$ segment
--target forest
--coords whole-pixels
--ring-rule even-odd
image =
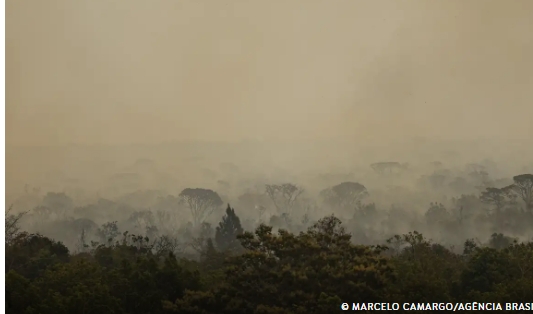
[[[436,311],[434,304],[526,304],[511,312],[531,312],[533,305],[533,0],[359,1],[244,1],[240,0],[150,1],[17,1],[5,1],[5,120],[5,225],[5,306],[9,314],[328,314],[358,307],[361,313],[377,310],[360,304],[423,304],[410,309],[420,312]]]
[[[533,295],[533,177],[529,172],[495,180],[489,173],[495,165],[490,162],[467,164],[460,170],[446,168],[442,162],[434,161],[422,168],[399,162],[378,162],[369,165],[368,181],[385,182],[416,177],[416,189],[398,186],[368,189],[362,181],[353,180],[355,175],[332,173],[318,176],[317,185],[338,181],[320,189],[304,187],[295,183],[260,184],[254,181],[233,177],[234,181],[217,179],[239,171],[239,166],[223,162],[217,170],[202,169],[206,181],[216,181],[217,188],[185,188],[176,194],[166,194],[161,190],[140,189],[112,198],[96,197],[94,202],[82,204],[80,196],[69,196],[68,192],[41,192],[39,188],[28,186],[6,214],[6,298],[8,313],[330,313],[340,311],[341,303],[364,302],[530,302]],[[109,184],[135,190],[135,174],[115,175]],[[136,166],[154,171],[153,161],[142,159],[135,162]],[[425,210],[417,211],[417,204],[425,204]],[[237,187],[246,185],[255,187],[243,189]],[[403,200],[412,202],[410,208]]]

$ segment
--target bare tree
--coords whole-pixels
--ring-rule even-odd
[[[153,248],[156,254],[161,255],[171,253],[176,254],[174,255],[181,253],[183,250],[182,244],[176,237],[172,237],[167,235],[164,235],[157,238],[154,243],[154,247]]]
[[[198,188],[193,189],[187,188],[181,192],[179,196],[181,200],[185,202],[189,208],[193,218],[194,225],[198,225],[206,220],[205,219],[211,215],[215,209],[219,208],[223,203],[223,202],[219,195],[215,192],[211,190]]]
[[[5,245],[9,245],[19,233],[20,229],[20,220],[21,220],[23,216],[27,214],[27,212],[23,212],[16,214],[11,214],[12,208],[12,204],[8,209],[5,214]]]
[[[295,185],[290,183],[278,185],[266,185],[266,192],[274,204],[279,213],[290,213],[292,210],[297,199],[304,191],[303,189]]]

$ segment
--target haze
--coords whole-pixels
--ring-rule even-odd
[[[7,143],[38,145],[74,143],[150,143],[174,140],[234,141],[244,139],[288,139],[342,138],[359,141],[394,140],[419,135],[458,139],[488,137],[531,139],[533,108],[531,101],[533,94],[533,3],[526,1],[334,1],[251,2],[247,1],[7,1],[6,20]]]
[[[104,177],[121,171],[139,158],[155,159],[161,171],[191,182],[205,182],[186,171],[217,167],[222,162],[232,162],[242,167],[241,179],[258,171],[274,179],[288,171],[354,171],[356,166],[368,169],[368,163],[386,160],[415,163],[442,160],[445,152],[453,151],[461,157],[447,161],[458,167],[470,162],[491,158],[507,170],[500,175],[514,175],[533,160],[533,103],[533,3],[529,1],[334,1],[266,1],[8,1],[6,5],[6,95],[7,190],[21,191],[24,183],[59,191],[69,187],[64,176],[85,182],[82,188],[97,187],[96,173]],[[158,144],[182,141],[235,142],[248,144],[203,150],[154,148]],[[203,164],[188,165],[185,158],[203,157]],[[48,151],[36,147],[63,147],[71,143],[79,146]],[[151,145],[133,149],[123,147],[133,143]],[[170,191],[179,191],[177,186],[165,185]],[[423,137],[424,141],[413,144],[412,139]]]
[[[468,299],[505,300],[505,309],[528,309],[529,303],[517,303],[533,296],[533,244],[533,0],[287,0],[22,0],[8,0],[6,6],[6,202],[5,222],[6,304],[17,312],[148,313],[327,313],[329,306],[344,309],[385,309],[383,304],[419,310],[423,300],[446,300],[432,305],[493,309],[503,303],[463,303]]]

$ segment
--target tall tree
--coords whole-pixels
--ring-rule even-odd
[[[278,185],[266,185],[266,192],[273,202],[279,213],[286,213],[290,214],[295,204],[297,199],[304,191],[303,189],[295,185],[290,183]]]
[[[359,183],[353,182],[344,182],[339,184],[332,187],[326,189],[321,192],[320,195],[325,203],[333,207],[342,208],[352,208],[354,209],[360,205],[363,198],[369,195],[365,186]]]
[[[529,213],[533,213],[533,174],[522,174],[513,177],[514,184],[512,186],[515,193],[517,193],[524,202]]]
[[[228,204],[226,212],[221,221],[216,229],[215,237],[215,241],[217,248],[221,251],[231,251],[238,250],[241,246],[237,236],[241,235],[243,231],[239,217],[235,214],[235,210]]]
[[[204,221],[208,217],[218,208],[223,204],[223,202],[219,195],[214,191],[207,189],[196,188],[192,189],[190,188],[186,188],[181,192],[179,196],[188,206],[192,216],[194,225],[198,225]]]
[[[506,194],[504,190],[497,188],[488,187],[481,195],[479,199],[483,202],[487,204],[493,205],[495,206],[496,214],[500,213],[505,204],[506,198]]]

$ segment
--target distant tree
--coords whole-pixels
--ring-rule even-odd
[[[481,194],[480,199],[483,202],[487,204],[493,205],[495,206],[496,214],[499,215],[505,204],[506,200],[506,194],[504,190],[490,187],[491,188],[486,188],[486,190]]]
[[[129,222],[134,224],[135,228],[143,230],[150,227],[155,225],[155,218],[151,210],[143,210],[141,211],[136,211],[132,213],[128,219]]]
[[[513,184],[505,189],[512,191],[518,195],[524,202],[526,206],[527,211],[533,214],[533,174],[524,174],[518,175],[513,177],[514,184]]]
[[[237,236],[243,234],[243,229],[239,217],[235,214],[235,210],[228,205],[226,212],[221,221],[216,229],[215,236],[215,241],[217,248],[221,251],[232,251],[236,250],[240,248],[240,243],[237,238]]]
[[[462,219],[471,218],[475,214],[480,211],[483,206],[483,204],[477,196],[473,195],[466,195],[462,194],[459,198],[452,198],[452,203],[456,211],[461,211],[458,213]]]
[[[255,205],[254,210],[258,213],[259,217],[259,221],[262,221],[266,212],[267,208],[265,206],[261,205]]]
[[[45,221],[51,219],[54,213],[51,208],[44,206],[41,205],[36,207],[32,210],[33,215],[35,215],[40,222]]]
[[[434,202],[436,203],[430,203],[430,207],[427,211],[425,215],[426,219],[428,223],[439,223],[443,222],[447,220],[449,216],[449,214],[447,210],[443,205],[443,204],[438,203]]]
[[[5,241],[6,245],[9,245],[19,233],[20,231],[20,220],[21,220],[23,216],[27,214],[27,212],[23,212],[16,214],[11,214],[12,209],[11,205],[6,212],[5,215]]]
[[[208,217],[218,208],[223,204],[223,202],[219,195],[215,192],[211,190],[207,189],[196,188],[192,189],[190,188],[186,188],[181,192],[179,196],[188,206],[193,218],[194,225],[198,225],[203,222]]]
[[[117,221],[111,221],[113,222],[108,222],[103,224],[97,231],[97,234],[99,238],[100,243],[105,244],[113,244],[115,240],[120,234],[120,232],[117,225]]]
[[[489,241],[489,247],[493,248],[494,249],[504,249],[508,247],[514,243],[516,243],[516,239],[506,236],[501,233],[493,233]]]
[[[367,190],[365,186],[359,183],[353,182],[344,182],[324,190],[320,194],[321,198],[323,199],[326,204],[335,208],[346,208],[355,209],[361,207],[361,202],[368,194]]]
[[[479,245],[478,241],[475,240],[477,239],[467,239],[464,244],[463,255],[468,256],[472,254],[477,250],[478,250],[480,245]]]
[[[156,255],[162,256],[167,255],[170,253],[175,254],[181,253],[182,251],[182,244],[177,238],[168,236],[169,235],[163,235],[155,239],[153,249]]]
[[[48,192],[44,197],[42,203],[43,206],[49,208],[49,215],[54,215],[58,217],[63,217],[67,212],[73,208],[74,203],[72,199],[64,193],[60,193]]]
[[[278,185],[266,185],[266,192],[273,202],[279,213],[288,213],[290,214],[297,199],[304,191],[303,189],[295,185],[290,183]]]
[[[379,218],[375,203],[370,203],[360,206],[355,210],[354,217],[357,220],[365,222],[369,225],[373,225],[379,223],[378,218]]]
[[[477,171],[473,172],[470,172],[469,175],[476,183],[476,187],[478,190],[482,190],[493,185],[493,183],[490,178],[488,172],[484,171]]]
[[[87,232],[92,232],[97,230],[98,226],[95,222],[90,219],[84,218],[80,218],[72,220],[71,225],[72,223],[72,227],[77,234],[83,230]]]

